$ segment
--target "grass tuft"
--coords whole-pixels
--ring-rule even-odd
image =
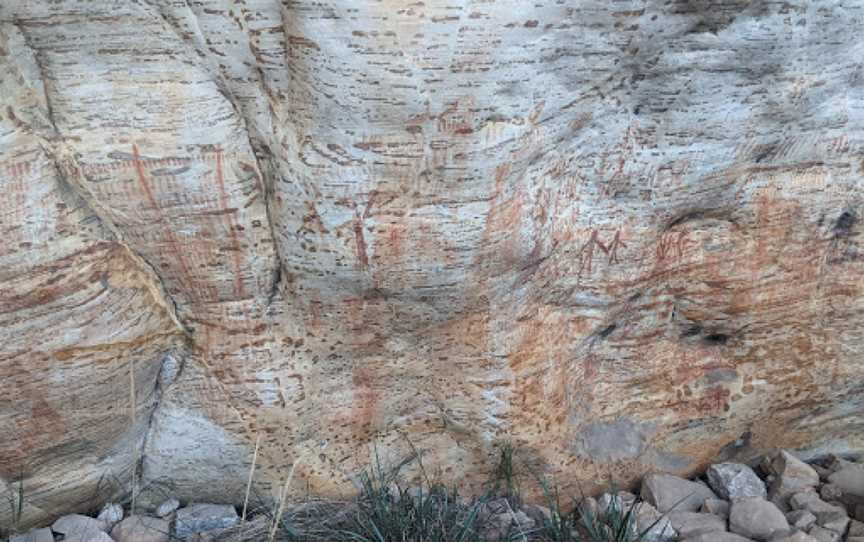
[[[403,487],[400,483],[398,470],[386,469],[377,456],[371,469],[360,476],[360,495],[356,502],[355,512],[347,524],[336,532],[339,536],[336,540],[360,542],[476,542],[480,540],[475,528],[480,503],[466,505],[460,497],[456,489],[449,489],[442,485],[430,483],[423,470],[419,455],[416,455],[422,474],[420,485],[413,487]]]

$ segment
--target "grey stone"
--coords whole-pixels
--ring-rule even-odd
[[[850,520],[846,514],[836,511],[831,511],[829,512],[823,512],[816,514],[817,524],[827,529],[840,533],[844,533],[849,524]]]
[[[811,466],[817,473],[819,476],[821,482],[827,482],[828,478],[833,471],[828,468],[822,466],[817,464],[811,464]]]
[[[864,522],[856,520],[851,520],[849,525],[848,532],[848,536],[855,536],[864,537]]]
[[[121,505],[114,503],[106,503],[101,510],[97,517],[97,520],[102,521],[106,526],[106,530],[108,530],[123,519],[124,515],[124,511]]]
[[[854,464],[839,469],[828,477],[829,481],[832,485],[837,486],[842,493],[841,500],[845,503],[855,505],[864,504],[864,465]]]
[[[726,522],[724,519],[709,513],[673,511],[668,514],[668,518],[672,526],[679,534],[682,538],[688,538],[711,532],[726,532]]]
[[[63,538],[63,542],[115,542],[107,533],[100,531],[93,531],[86,533],[76,533],[71,535],[67,535]]]
[[[801,531],[797,531],[792,533],[786,534],[781,534],[773,537],[769,539],[769,542],[818,542],[818,541],[806,533]]]
[[[728,518],[730,503],[721,499],[706,499],[700,511],[713,514],[723,518]]]
[[[826,465],[828,470],[833,473],[847,467],[851,467],[860,466],[860,464],[849,460],[839,456],[835,454],[831,454],[828,458],[827,465]]]
[[[790,506],[797,511],[801,509],[808,510],[819,518],[819,514],[836,512],[845,514],[846,512],[842,506],[825,502],[813,491],[806,491],[792,495],[789,500]]]
[[[9,542],[54,542],[54,538],[51,529],[47,528],[38,528],[40,529],[35,529],[23,534],[14,534],[9,537]]]
[[[161,503],[156,509],[156,515],[161,518],[168,517],[180,507],[180,501],[174,498],[169,498]]]
[[[648,503],[644,502],[640,502],[636,511],[636,530],[641,535],[640,542],[671,542],[678,539],[677,533],[671,524],[668,517],[662,515],[658,510]]]
[[[56,533],[62,534],[68,536],[81,536],[85,537],[91,535],[97,537],[92,533],[104,532],[108,529],[105,523],[96,519],[86,516],[78,514],[71,514],[60,517],[52,525],[52,530]]]
[[[626,511],[636,502],[636,497],[634,494],[624,491],[620,491],[614,495],[605,492],[601,497],[597,499],[598,512],[605,515],[610,508],[619,512]]]
[[[817,540],[819,542],[839,542],[842,538],[840,534],[830,530],[822,527],[818,525],[813,525],[809,532],[810,536]]]
[[[854,537],[850,536],[846,538],[846,542],[864,542],[864,536],[856,536]]]
[[[684,542],[752,542],[752,539],[741,536],[733,533],[721,532],[712,532],[685,539]]]
[[[860,521],[864,521],[864,504],[857,504],[859,505],[855,505],[853,515],[856,520]]]
[[[759,498],[744,498],[733,501],[730,508],[729,531],[758,540],[766,540],[775,534],[791,530],[784,515],[772,502]]]
[[[769,496],[777,495],[783,497],[807,489],[816,487],[819,483],[819,475],[812,467],[785,450],[780,450],[767,462],[766,467],[773,477],[769,489]]]
[[[792,527],[806,531],[816,522],[816,516],[807,510],[796,510],[788,513],[786,515],[787,520]]]
[[[727,500],[746,497],[754,497],[767,498],[767,491],[764,483],[749,466],[738,463],[721,463],[712,465],[707,471],[706,475],[711,489],[720,497]]]
[[[826,483],[819,488],[819,494],[822,499],[826,501],[837,501],[842,497],[843,493],[840,487],[834,484]]]
[[[175,529],[175,534],[178,538],[185,539],[195,533],[230,527],[238,522],[239,518],[233,506],[212,504],[194,504],[177,511]]]
[[[127,518],[115,526],[111,532],[111,537],[117,542],[168,542],[170,533],[170,526],[169,522],[163,519],[145,516],[133,516]]]
[[[660,513],[667,513],[673,509],[677,511],[698,511],[708,498],[717,498],[716,494],[704,485],[678,477],[666,474],[652,474],[645,477],[642,484],[641,493],[642,498],[656,508]]]

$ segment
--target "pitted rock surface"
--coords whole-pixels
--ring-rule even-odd
[[[768,449],[860,450],[863,359],[864,77],[859,39],[864,2],[504,0],[393,1],[277,0],[15,1],[0,1],[0,376],[5,390],[0,403],[0,489],[11,491],[19,482],[39,497],[24,504],[23,525],[49,522],[61,513],[87,508],[103,477],[131,485],[140,464],[141,501],[242,502],[253,450],[260,439],[255,488],[266,498],[276,498],[291,471],[287,496],[345,496],[374,453],[395,464],[421,448],[425,466],[481,490],[502,442],[513,442],[568,493],[596,492],[607,473],[624,487],[650,471],[691,475],[716,458],[742,462]],[[0,529],[13,524],[9,511],[0,506]]]

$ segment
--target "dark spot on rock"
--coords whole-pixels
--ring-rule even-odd
[[[605,328],[599,332],[598,336],[602,339],[606,338],[617,328],[617,324],[614,323],[609,325]]]
[[[729,211],[724,209],[697,209],[682,214],[671,220],[668,224],[665,229],[668,230],[687,222],[713,219],[715,220],[726,221],[734,224],[735,220],[731,216]]]
[[[704,337],[704,341],[709,344],[714,345],[722,345],[726,344],[729,339],[729,335],[722,333],[715,333],[717,332],[708,334]]]
[[[847,237],[851,235],[851,231],[858,219],[854,211],[848,210],[842,213],[837,219],[834,226],[835,237]]]
[[[529,20],[524,23],[525,28],[534,28],[538,26],[539,22],[536,20]]]

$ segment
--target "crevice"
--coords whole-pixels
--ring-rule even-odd
[[[162,405],[163,397],[168,390],[181,376],[186,365],[187,352],[167,351],[163,356],[160,368],[153,389],[153,404],[143,431],[143,435],[137,457],[134,476],[138,482],[144,481],[144,469],[146,457],[147,447],[152,437],[155,420]],[[141,490],[139,485],[139,495]]]
[[[613,323],[602,329],[598,334],[599,339],[605,339],[609,337],[615,330],[617,328],[617,324]]]
[[[27,127],[22,127],[39,140],[40,147],[53,164],[58,181],[71,190],[85,205],[87,209],[114,238],[113,240],[123,247],[131,258],[149,279],[145,285],[159,304],[165,308],[172,321],[183,334],[187,336],[192,332],[182,324],[178,315],[178,305],[164,286],[164,282],[154,266],[126,242],[120,229],[108,218],[109,213],[90,190],[86,186],[75,179],[75,175],[67,175],[66,170],[85,176],[84,170],[74,157],[74,152],[65,141],[58,128],[50,94],[47,85],[47,72],[38,50],[34,48],[24,29],[18,23],[14,23],[21,34],[26,47],[31,51],[38,70],[46,105],[46,120],[53,132],[49,138]],[[69,164],[65,169],[62,164]]]
[[[729,211],[722,209],[697,209],[677,216],[673,219],[665,226],[664,230],[670,230],[682,224],[693,221],[699,221],[712,219],[717,220],[724,221],[735,224],[735,220],[730,215]]]

